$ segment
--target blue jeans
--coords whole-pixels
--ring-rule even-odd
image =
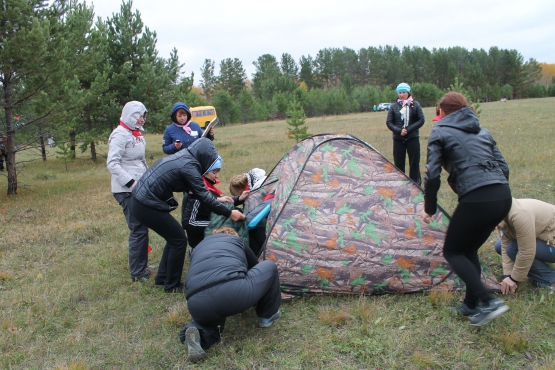
[[[549,286],[555,283],[555,270],[545,262],[554,263],[555,261],[555,247],[549,245],[544,241],[536,238],[536,253],[535,258],[528,273],[528,277],[532,280],[533,284],[538,287],[544,287]],[[518,245],[516,240],[514,240],[509,243],[506,250],[507,254],[511,260],[515,261],[518,251]],[[501,255],[501,242],[499,238],[495,244],[495,249],[497,253]]]

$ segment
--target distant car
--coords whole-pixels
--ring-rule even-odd
[[[384,111],[384,110],[388,111],[390,108],[390,103],[380,103],[379,105],[378,103],[377,110],[380,111]]]

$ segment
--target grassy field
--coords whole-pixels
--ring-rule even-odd
[[[120,208],[110,192],[110,176],[105,166],[106,145],[99,145],[99,162],[92,163],[85,152],[66,167],[51,148],[48,162],[36,161],[21,167],[19,196],[7,198],[5,177],[0,185],[0,369],[176,369],[193,368],[240,369],[555,369],[555,296],[525,283],[517,294],[506,299],[511,308],[508,313],[484,328],[472,329],[464,319],[450,316],[449,307],[462,299],[461,293],[419,294],[376,296],[317,296],[283,303],[283,319],[268,329],[257,329],[254,310],[229,318],[221,344],[210,349],[207,360],[194,366],[188,363],[186,347],[178,341],[178,331],[190,320],[183,294],[167,295],[152,282],[131,284],[127,263],[127,228]],[[481,123],[493,133],[510,166],[512,191],[515,197],[529,197],[555,203],[555,155],[553,147],[555,98],[482,104]],[[221,188],[226,191],[230,176],[258,167],[270,170],[295,143],[286,137],[286,121],[217,127],[215,144],[224,159]],[[307,119],[310,133],[350,133],[369,143],[387,157],[392,158],[391,134],[385,126],[386,112]],[[493,252],[493,235],[481,251],[481,256],[500,277],[500,258]],[[160,135],[147,135],[149,164],[163,157]],[[433,109],[424,109],[427,122],[421,131],[422,169],[425,162],[426,141],[432,126]],[[161,257],[163,240],[152,232],[150,262],[155,268]],[[456,206],[456,198],[444,183],[440,192],[440,203],[450,213]]]

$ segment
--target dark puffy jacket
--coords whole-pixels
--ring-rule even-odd
[[[426,213],[431,214],[436,213],[437,195],[441,182],[440,177],[442,167],[449,173],[448,182],[453,191],[458,195],[459,199],[469,192],[480,187],[493,184],[508,184],[509,174],[509,168],[504,158],[498,149],[490,132],[486,128],[481,128],[477,117],[471,107],[466,107],[446,116],[440,120],[432,130],[429,138],[426,170],[424,182],[426,191],[425,196],[425,203]]]
[[[409,125],[406,127],[408,132],[406,136],[401,136],[401,132],[403,127],[400,110],[402,109],[402,102],[397,102],[391,105],[388,114],[386,122],[387,126],[393,133],[393,139],[398,140],[407,140],[415,137],[419,137],[419,129],[425,124],[425,118],[421,108],[417,101],[413,101],[409,108]]]
[[[138,181],[132,192],[135,199],[146,206],[162,212],[169,212],[177,208],[178,204],[173,196],[174,192],[191,192],[214,213],[230,217],[231,211],[214,198],[206,188],[202,177],[216,160],[218,156],[216,149],[210,139],[202,138],[197,140],[187,149],[158,160],[155,164],[146,171]]]
[[[189,270],[185,281],[186,289],[186,298],[189,299],[195,294],[203,290],[227,281],[244,278],[249,270],[258,263],[257,259],[252,251],[240,237],[226,234],[216,234],[207,237],[191,251],[191,258]]]

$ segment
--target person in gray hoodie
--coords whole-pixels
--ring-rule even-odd
[[[130,211],[131,192],[137,181],[148,168],[145,157],[146,143],[141,131],[146,120],[147,110],[141,102],[131,101],[124,106],[120,119],[120,125],[114,129],[109,138],[109,148],[107,160],[107,167],[111,174],[111,188],[113,195],[122,208],[130,232],[129,239],[129,265],[132,281],[145,281],[149,279],[151,274],[148,268],[148,249],[149,245],[148,228],[136,219]]]

